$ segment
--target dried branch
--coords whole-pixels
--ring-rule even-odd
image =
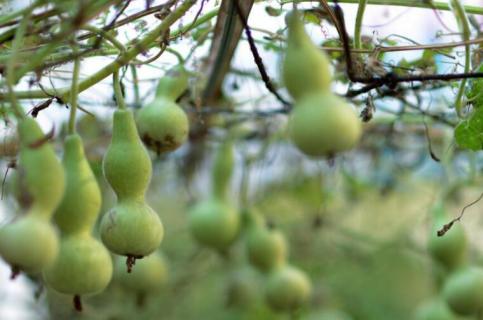
[[[290,103],[283,98],[276,90],[267,72],[262,59],[258,52],[258,50],[256,46],[249,27],[247,21],[247,17],[245,17],[240,7],[239,0],[234,1],[236,9],[244,28],[245,32],[253,57],[261,76],[264,83],[267,89],[286,107],[290,107]]]

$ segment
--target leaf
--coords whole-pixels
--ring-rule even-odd
[[[457,143],[461,148],[470,150],[475,151],[483,150],[483,108],[476,108],[473,112],[469,118],[460,122],[455,129],[455,138]]]
[[[265,9],[266,13],[270,16],[275,17],[277,17],[281,15],[283,11],[280,9],[275,8],[270,6],[266,6]]]
[[[470,100],[475,108],[481,108],[483,105],[483,78],[481,78],[471,79],[469,89],[466,93],[467,98]],[[481,64],[479,68],[478,68],[476,72],[483,72],[483,64]]]

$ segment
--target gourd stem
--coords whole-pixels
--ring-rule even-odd
[[[166,52],[168,52],[174,55],[178,60],[179,64],[181,64],[181,65],[185,63],[185,61],[182,55],[177,51],[169,47],[166,47]]]
[[[355,24],[354,39],[354,46],[357,50],[362,48],[361,37],[361,29],[363,17],[365,10],[367,2],[367,0],[360,0],[359,3],[356,18]]]
[[[131,64],[130,66],[132,77],[135,105],[136,109],[137,108],[141,107],[141,101],[139,89],[139,78],[138,78],[136,66]]]
[[[11,106],[15,116],[20,119],[25,117],[24,113],[21,108],[17,101],[13,88],[15,84],[15,72],[18,54],[18,50],[19,51],[23,44],[24,36],[28,25],[29,19],[38,2],[37,2],[32,5],[29,8],[25,13],[18,27],[12,42],[12,48],[10,57],[7,66],[6,82],[8,89],[8,93],[11,104]]]
[[[462,33],[462,40],[466,41],[470,40],[470,30],[468,18],[465,9],[458,0],[451,0],[450,5],[457,20]],[[460,83],[455,101],[455,108],[458,116],[463,117],[463,111],[462,113],[463,103],[463,97],[466,85],[466,79],[462,79]],[[470,45],[466,43],[465,48],[465,58],[464,73],[468,73],[470,70],[471,54],[470,49]]]
[[[119,72],[117,69],[114,73],[113,71],[113,84],[115,96],[117,102],[120,109],[126,109],[126,106],[122,92],[121,85],[120,86]]]
[[[78,56],[74,61],[73,73],[72,80],[70,100],[70,112],[68,126],[68,134],[75,134],[75,120],[77,108],[78,88],[80,68],[80,59]],[[73,45],[73,52],[76,53],[79,51],[77,45]]]

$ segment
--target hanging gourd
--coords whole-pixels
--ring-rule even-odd
[[[64,171],[51,144],[47,141],[45,135],[35,120],[31,118],[24,118],[19,120],[17,129],[19,135],[20,145],[18,169],[20,182],[26,186],[30,205],[25,216],[20,217],[10,224],[3,226],[0,230],[0,254],[3,258],[12,268],[12,279],[20,270],[29,273],[38,273],[54,261],[58,251],[58,236],[55,228],[50,221],[54,211],[60,202],[64,192]]]
[[[150,157],[139,136],[132,111],[123,107],[123,102],[118,81],[114,81],[116,88],[116,96],[121,107],[114,112],[112,140],[103,159],[103,171],[105,177],[117,196],[117,204],[103,216],[100,227],[102,241],[108,249],[117,254],[127,256],[128,273],[136,259],[149,255],[159,247],[164,233],[163,226],[158,215],[145,201],[145,194],[149,185],[152,173],[152,166]]]
[[[245,238],[246,250],[247,256],[250,264],[262,272],[269,272],[285,264],[287,259],[288,251],[287,244],[284,235],[274,227],[262,222],[261,218],[253,217],[248,219],[251,223],[247,226]],[[254,211],[249,211],[244,214],[253,216],[257,215]]]
[[[46,269],[43,274],[45,281],[54,289],[59,292],[72,295],[80,301],[80,295],[97,293],[105,289],[111,279],[112,271],[112,264],[110,254],[102,244],[92,236],[92,230],[97,219],[101,204],[101,193],[93,173],[85,156],[81,138],[76,134],[70,134],[65,141],[63,163],[66,174],[66,189],[63,199],[54,216],[55,221],[61,231],[60,251],[53,264]]]
[[[186,141],[189,130],[189,120],[184,110],[175,102],[186,89],[188,85],[188,73],[181,64],[174,69],[169,72],[159,81],[155,98],[152,102],[141,108],[137,114],[136,121],[140,136],[145,145],[150,149],[159,154],[172,151],[180,147]]]
[[[233,172],[234,159],[232,141],[225,141],[219,148],[216,155],[213,168],[212,179],[212,197],[197,204],[190,210],[190,229],[193,236],[199,243],[206,246],[217,250],[223,253],[233,243],[238,234],[240,222],[239,214],[230,202],[227,195]]]

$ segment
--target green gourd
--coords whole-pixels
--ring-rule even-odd
[[[454,312],[459,315],[466,316],[472,315],[483,311],[483,269],[473,266],[467,266],[456,270],[447,278],[443,287],[443,296],[446,302],[452,310]]]
[[[256,226],[249,229],[248,230],[246,238],[246,250],[249,261],[254,267],[263,272],[269,272],[285,264],[287,259],[287,244],[284,235],[278,230],[264,226]]]
[[[286,16],[286,21],[288,28],[288,36],[285,57],[283,61],[282,70],[283,79],[286,87],[291,96],[296,100],[301,99],[304,95],[330,90],[332,78],[330,68],[329,60],[326,54],[319,49],[311,40],[306,32],[299,11],[293,11]]]
[[[168,280],[168,269],[164,256],[157,252],[155,252],[150,255],[136,261],[136,268],[133,269],[131,273],[125,273],[125,263],[121,259],[117,259],[116,266],[115,278],[122,286],[130,291],[140,294],[145,293],[152,293],[160,290],[164,286],[165,286]]]
[[[329,92],[322,92],[315,94],[308,95],[298,101],[290,116],[288,126],[290,138],[294,144],[300,151],[309,156],[317,157],[322,156],[331,156],[337,153],[352,149],[356,145],[360,138],[362,132],[361,123],[354,111],[344,100]]]
[[[428,242],[428,249],[432,258],[443,266],[448,270],[452,270],[463,264],[467,260],[468,248],[468,242],[463,228],[460,223],[455,223],[443,236],[439,237],[436,232],[451,220],[450,219],[446,212],[444,205],[440,200],[432,209],[432,217],[433,219],[431,233]]]
[[[54,218],[61,231],[62,236],[59,253],[53,264],[45,269],[43,275],[45,280],[51,287],[59,292],[76,296],[98,293],[106,288],[111,278],[112,272],[112,264],[110,254],[102,244],[92,236],[92,230],[98,216],[101,205],[101,193],[93,173],[85,156],[82,141],[79,135],[73,134],[66,137],[63,161],[66,177],[66,190],[61,203],[55,213]]]
[[[248,266],[244,266],[229,275],[226,284],[226,294],[227,300],[226,302],[228,306],[242,309],[246,309],[255,306],[259,301],[261,297],[261,286],[262,280],[260,275],[252,268]]]
[[[456,320],[456,317],[447,304],[444,300],[438,297],[421,304],[416,311],[415,320]]]
[[[311,284],[309,278],[300,270],[290,265],[286,265],[275,270],[268,275],[265,291],[265,299],[267,303],[274,311],[287,312],[292,312],[299,309],[308,302],[311,294]]]
[[[158,215],[145,201],[145,194],[151,178],[152,170],[151,161],[148,153],[139,137],[132,112],[124,109],[114,111],[113,131],[112,140],[103,159],[103,171],[106,179],[109,183],[117,196],[117,204],[103,216],[100,227],[101,237],[104,244],[114,253],[128,257],[128,264],[130,259],[141,258],[150,254],[159,247],[164,233],[163,225]]]
[[[167,74],[159,81],[155,99],[151,102],[139,110],[136,120],[140,136],[147,147],[159,154],[175,150],[185,142],[188,136],[189,128],[189,123],[187,115],[181,107],[176,103],[176,99],[185,91],[188,85],[188,75],[182,66],[178,66],[173,72]]]
[[[217,198],[212,198],[203,201],[194,206],[190,211],[190,229],[193,236],[200,244],[222,251],[228,248],[234,241],[238,235],[239,225],[239,216],[237,211],[232,206]]]
[[[51,144],[45,141],[45,136],[36,121],[30,118],[25,118],[20,121],[17,128],[20,140],[20,147],[18,169],[22,185],[26,185],[30,205],[26,215],[5,226],[0,229],[0,254],[12,267],[14,274],[20,270],[30,273],[38,273],[54,261],[58,251],[58,235],[50,220],[55,209],[61,200],[64,192],[64,171]]]
[[[214,162],[212,174],[212,183],[213,193],[210,198],[199,203],[190,209],[190,229],[193,236],[200,244],[222,251],[226,250],[234,241],[237,238],[240,226],[240,216],[227,199],[227,193],[231,179],[234,164],[233,153],[233,147],[231,141],[227,141],[218,148]]]

